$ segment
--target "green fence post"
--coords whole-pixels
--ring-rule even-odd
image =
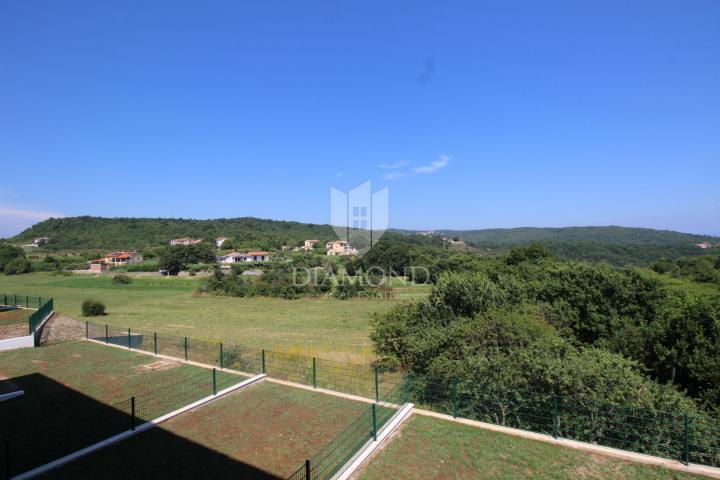
[[[379,377],[378,368],[376,365],[374,368],[374,373],[375,393],[375,402],[379,401]]]
[[[553,398],[553,437],[558,439],[559,433],[559,425],[558,402],[558,395],[554,393]]]
[[[132,329],[128,328],[128,347],[129,349],[132,348],[131,345],[131,330]]]
[[[188,359],[188,341],[187,337],[184,337],[184,353],[185,361],[189,360]]]
[[[29,296],[26,296],[26,308],[29,308]]]
[[[452,412],[453,418],[457,418],[458,407],[457,402],[457,379],[453,379],[451,383],[451,400]]]
[[[220,346],[220,354],[219,358],[220,368],[222,369],[224,368],[223,351],[223,344],[221,341]]]
[[[87,321],[85,322],[86,330],[86,339],[89,339],[89,322]]]
[[[157,346],[157,333],[155,332],[154,331],[153,338],[154,353],[156,356],[158,351]]]
[[[683,460],[686,465],[689,465],[689,419],[687,414],[684,414],[684,443]]]
[[[136,413],[135,396],[131,397],[131,430],[135,430],[136,418]]]
[[[311,464],[309,459],[306,459],[305,464],[305,476],[304,480],[311,480]]]
[[[18,305],[17,300],[17,294],[14,294],[14,301],[13,306],[17,306]]]
[[[377,441],[377,422],[376,409],[376,405],[374,402],[372,405],[371,403],[372,413],[372,427],[373,437],[374,441]]]
[[[108,325],[106,323],[105,328],[105,336],[106,344],[109,343]]]
[[[261,373],[266,373],[265,351],[263,348],[261,351]]]
[[[216,395],[217,393],[217,385],[216,374],[216,370],[214,367],[212,370],[212,375],[213,391],[213,395]]]
[[[38,297],[38,310],[41,306],[41,297]]]
[[[314,356],[312,359],[312,372],[313,388],[317,388],[316,369],[316,359]]]

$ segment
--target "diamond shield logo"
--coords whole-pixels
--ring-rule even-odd
[[[371,182],[367,181],[347,192],[341,191],[335,188],[330,188],[330,208],[331,224],[340,240],[328,243],[328,255],[355,255],[360,257],[367,253],[386,231],[389,221],[389,191],[388,186],[372,194]]]

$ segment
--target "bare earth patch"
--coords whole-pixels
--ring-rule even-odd
[[[138,367],[138,370],[155,371],[161,371],[168,370],[180,367],[182,364],[179,362],[162,360],[154,362]]]
[[[28,334],[28,326],[25,324],[13,324],[9,325],[0,325],[0,340],[13,338],[25,336]]]
[[[85,335],[85,323],[61,314],[56,313],[46,324],[43,329],[40,342],[42,344],[61,342],[65,341],[82,339]]]

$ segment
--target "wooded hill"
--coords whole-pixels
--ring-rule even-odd
[[[213,239],[221,236],[257,242],[269,248],[286,244],[292,245],[300,244],[306,239],[317,239],[321,240],[335,238],[335,233],[329,225],[318,225],[287,221],[277,221],[245,217],[241,218],[204,220],[172,218],[110,218],[83,216],[49,219],[36,224],[9,240],[14,243],[29,243],[35,238],[46,236],[50,238],[46,248],[53,250],[76,249],[139,249],[166,244],[173,238],[188,237],[203,239]]]
[[[683,233],[674,231],[612,226],[588,226],[584,227],[541,228],[529,227],[501,229],[463,230],[440,230],[439,233],[450,238],[456,238],[478,244],[517,245],[535,242],[591,242],[608,244],[667,245],[687,244],[692,245],[705,241],[715,244],[720,243],[720,237]]]
[[[172,238],[183,237],[201,238],[210,240],[220,236],[230,237],[251,248],[276,249],[283,245],[298,246],[306,239],[317,239],[322,242],[337,238],[331,226],[245,217],[239,218],[203,220],[162,218],[110,218],[82,216],[46,220],[35,225],[9,240],[13,243],[26,244],[36,238],[45,236],[51,238],[46,248],[50,250],[121,249],[143,249],[167,244]],[[662,258],[676,260],[682,257],[703,254],[720,254],[720,248],[707,251],[696,247],[696,243],[707,241],[714,244],[720,243],[720,238],[667,231],[638,228],[612,227],[569,227],[565,228],[524,228],[457,231],[453,230],[438,231],[438,235],[426,237],[407,230],[396,230],[385,233],[384,240],[407,245],[442,246],[441,235],[462,239],[473,244],[484,254],[505,253],[514,245],[540,242],[559,259],[605,261],[615,265],[648,265]]]

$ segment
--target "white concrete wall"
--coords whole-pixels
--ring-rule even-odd
[[[34,347],[34,335],[29,335],[22,337],[17,337],[4,340],[0,340],[0,351],[7,350],[22,348]]]

